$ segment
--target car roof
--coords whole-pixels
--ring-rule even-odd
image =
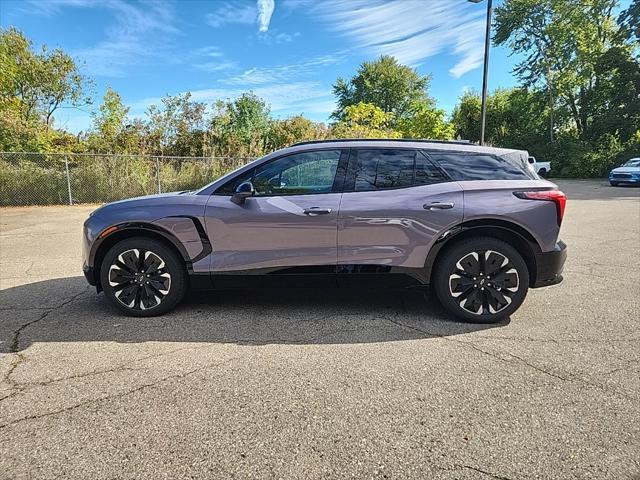
[[[450,141],[419,139],[334,139],[330,140],[323,140],[299,142],[289,147],[278,151],[278,155],[298,151],[311,150],[321,148],[361,148],[365,147],[386,148],[408,148],[436,150],[464,152],[465,151],[478,153],[497,154],[505,154],[515,152],[522,152],[521,150],[509,149],[477,145],[466,140]]]

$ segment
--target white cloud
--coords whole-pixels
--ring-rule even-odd
[[[228,24],[243,24],[247,25],[254,24],[258,17],[258,11],[255,5],[249,4],[239,4],[236,2],[228,2],[230,3],[225,3],[218,7],[215,12],[206,15],[206,22],[211,26],[215,28]]]
[[[108,76],[120,76],[126,73],[127,67],[140,64],[151,58],[163,58],[166,62],[171,37],[178,32],[174,25],[175,21],[175,14],[172,3],[162,1],[146,2],[133,4],[120,0],[107,0],[100,2],[85,0],[57,0],[39,1],[33,0],[29,3],[30,11],[38,14],[55,15],[68,8],[90,8],[103,9],[113,16],[114,21],[105,31],[105,39],[93,46],[90,46],[71,52],[86,62],[87,69],[90,74]]]
[[[219,5],[215,11],[206,15],[205,19],[208,24],[215,28],[230,24],[251,25],[257,23],[259,27],[259,31],[263,33],[268,31],[272,15],[275,8],[275,0],[256,0],[255,4],[243,3],[236,1],[228,1]]]
[[[236,62],[230,61],[221,61],[219,62],[210,62],[195,64],[193,65],[196,69],[207,72],[219,72],[233,69],[237,68]]]
[[[327,118],[334,108],[334,104],[330,95],[318,82],[310,81],[302,81],[289,83],[261,86],[251,89],[253,93],[266,101],[271,107],[272,112],[276,115],[291,115],[300,113],[325,114],[323,118]],[[235,98],[248,91],[245,87],[233,87],[231,88],[215,88],[190,91],[192,100],[211,104],[217,100]],[[159,97],[142,99],[132,104],[131,113],[132,117],[142,116],[148,107],[153,104],[158,105],[162,102]]]
[[[241,74],[222,81],[225,83],[233,85],[256,85],[280,82],[284,83],[289,82],[295,78],[308,77],[316,73],[319,68],[340,63],[344,60],[344,52],[338,52],[330,55],[324,55],[307,59],[299,63],[262,68],[256,67],[246,70]]]
[[[259,15],[259,32],[267,32],[275,6],[275,0],[257,0],[257,4]]]
[[[354,41],[357,46],[374,55],[393,55],[402,63],[416,66],[428,58],[438,54],[447,54],[453,57],[455,64],[448,70],[452,76],[457,78],[478,67],[482,62],[484,39],[484,27],[485,9],[481,6],[462,1],[440,0],[408,0],[389,2],[378,0],[327,0],[316,3],[313,9],[332,29]]]

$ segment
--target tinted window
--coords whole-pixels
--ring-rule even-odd
[[[408,187],[413,185],[416,152],[411,150],[375,149],[368,150],[363,149],[353,150],[355,166],[353,174],[355,178],[354,191],[366,191],[382,189]]]
[[[239,175],[238,175],[224,184],[215,191],[215,195],[231,195],[235,192],[237,187],[242,183],[247,181],[251,181],[254,171],[255,170],[251,169],[250,170]]]
[[[331,192],[340,157],[341,150],[325,150],[327,151],[307,152],[286,156],[257,167],[252,181],[257,195],[263,196],[270,195],[304,194],[313,193],[326,193]]]
[[[535,174],[527,169],[523,164],[522,166],[517,163],[517,159],[513,159],[485,154],[459,153],[461,152],[434,153],[430,152],[428,156],[437,163],[455,180],[461,181],[468,180],[526,180],[535,178]]]
[[[416,156],[415,185],[423,185],[444,182],[448,180],[441,170],[430,161],[427,158],[424,154],[421,153]]]

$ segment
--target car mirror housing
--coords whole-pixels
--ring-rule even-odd
[[[236,189],[230,200],[237,205],[241,205],[245,203],[246,199],[250,197],[255,195],[255,189],[253,185],[249,180],[240,184]]]

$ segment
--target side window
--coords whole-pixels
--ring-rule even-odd
[[[374,149],[357,149],[353,151],[354,160],[353,181],[354,191],[366,191],[395,188],[408,187],[413,186],[416,150]]]
[[[453,179],[458,181],[473,180],[527,180],[533,178],[526,169],[520,166],[506,158],[487,154],[478,154],[462,152],[430,152],[429,156],[443,168]]]
[[[254,169],[251,169],[233,178],[218,188],[214,193],[216,195],[226,195],[230,196],[234,194],[238,186],[242,183],[252,180]]]
[[[445,182],[449,180],[439,168],[437,167],[421,152],[416,158],[415,185],[425,185]]]
[[[329,193],[332,189],[342,150],[323,150],[325,151],[308,152],[293,154],[267,163],[256,168],[252,182],[258,196],[306,194],[313,193]]]

